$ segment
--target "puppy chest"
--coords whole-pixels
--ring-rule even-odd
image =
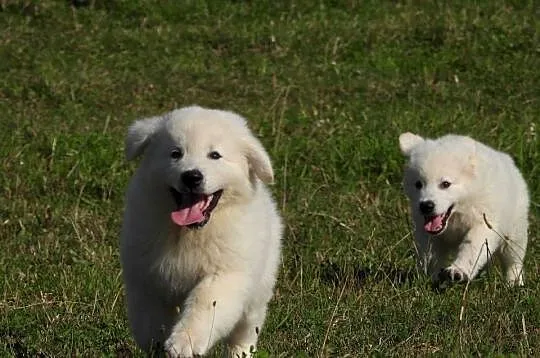
[[[187,283],[197,282],[201,278],[207,275],[226,270],[234,266],[234,260],[232,257],[230,248],[207,238],[192,235],[179,238],[176,242],[169,246],[164,254],[164,259],[162,265],[162,270],[166,277],[169,277],[172,282]]]

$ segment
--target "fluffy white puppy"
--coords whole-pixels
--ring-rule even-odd
[[[272,296],[279,264],[282,226],[274,201],[264,183],[273,182],[273,172],[268,154],[247,127],[245,120],[237,114],[193,106],[180,109],[161,116],[137,121],[130,126],[126,140],[126,155],[129,160],[144,155],[129,185],[121,241],[121,258],[126,291],[129,322],[137,344],[147,352],[161,346],[172,357],[191,357],[204,354],[220,339],[226,338],[230,356],[237,357],[251,356],[266,315],[267,305]]]
[[[403,133],[399,139],[401,152],[409,159],[404,176],[404,186],[406,194],[410,200],[417,250],[421,267],[432,276],[433,282],[472,280],[487,263],[494,253],[500,257],[507,281],[511,284],[523,285],[523,262],[527,245],[528,214],[529,200],[527,186],[522,176],[510,156],[465,136],[449,135],[434,140],[426,139],[411,133]]]

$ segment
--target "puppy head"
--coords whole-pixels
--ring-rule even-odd
[[[199,107],[186,107],[172,112],[162,117],[157,117],[135,122],[129,129],[126,144],[127,159],[132,159],[142,154],[144,156],[139,171],[153,190],[169,191],[171,200],[171,218],[178,226],[197,227],[204,226],[210,219],[211,213],[228,205],[248,200],[252,197],[260,181],[270,183],[273,179],[273,172],[270,159],[262,145],[249,130],[244,119],[238,115],[231,112],[207,109]]]
[[[426,139],[410,133],[400,135],[400,147],[402,152],[409,160],[405,169],[404,180],[404,190],[410,200],[413,214],[418,225],[422,225],[425,231],[431,235],[438,235],[443,233],[446,229],[453,213],[458,211],[465,205],[475,189],[475,151],[474,142],[470,138],[451,135],[434,140]]]

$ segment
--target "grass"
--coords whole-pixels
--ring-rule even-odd
[[[174,2],[94,0],[88,6],[72,7],[65,1],[0,1],[0,237],[0,356],[140,356],[127,328],[118,253],[118,238],[125,186],[133,168],[123,159],[123,138],[128,124],[135,119],[160,113],[192,103],[233,110],[245,115],[272,155],[277,181],[273,189],[287,224],[280,278],[260,343],[261,357],[329,357],[449,355],[454,356],[528,356],[540,351],[540,250],[539,237],[540,155],[539,134],[540,102],[540,8],[534,1],[456,1],[449,3],[412,1],[190,1]],[[506,287],[496,266],[468,287],[457,284],[442,294],[431,290],[427,278],[416,273],[407,203],[400,186],[403,162],[396,139],[405,130],[433,137],[450,132],[470,135],[513,156],[529,184],[532,203],[526,286],[517,290]]]

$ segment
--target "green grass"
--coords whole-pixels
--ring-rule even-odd
[[[133,168],[123,159],[123,138],[130,121],[193,103],[233,110],[245,115],[272,155],[277,181],[273,189],[287,224],[279,283],[260,342],[261,356],[302,357],[415,356],[435,353],[441,356],[528,356],[540,351],[540,246],[539,242],[540,164],[540,7],[533,1],[455,1],[450,3],[411,1],[203,1],[95,0],[90,7],[71,8],[67,1],[1,1],[0,24],[0,272],[0,356],[92,356],[139,355],[127,327],[119,263],[118,240],[125,186]],[[517,289],[506,288],[497,267],[469,286],[457,285],[441,294],[431,290],[427,278],[416,273],[407,203],[400,186],[403,161],[397,146],[397,136],[405,130],[433,137],[450,132],[466,134],[513,155],[528,182],[532,201],[526,287]]]

